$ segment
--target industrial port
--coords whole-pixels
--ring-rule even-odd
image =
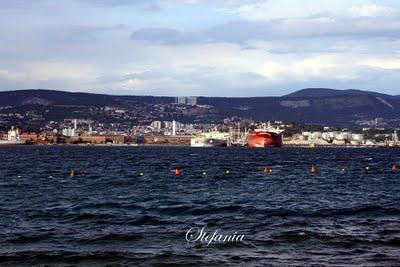
[[[85,120],[72,119],[65,122],[60,130],[56,128],[41,132],[23,131],[12,126],[8,131],[0,133],[0,145],[20,145],[24,144],[37,145],[128,145],[136,146],[141,145],[208,147],[241,147],[260,148],[290,146],[315,147],[393,147],[400,146],[397,130],[383,133],[376,133],[385,129],[373,129],[375,134],[371,134],[371,129],[367,128],[353,132],[347,129],[340,129],[324,127],[319,131],[302,130],[301,127],[279,121],[269,122],[235,122],[236,125],[229,123],[221,125],[201,125],[185,124],[175,121],[154,121],[148,126],[134,126],[128,134],[109,130],[101,131],[98,124],[95,128]]]

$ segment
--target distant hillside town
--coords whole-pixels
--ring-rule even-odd
[[[302,146],[306,147],[325,146],[364,146],[368,147],[379,146],[400,146],[397,130],[381,128],[363,128],[353,132],[347,129],[342,129],[323,126],[286,123],[281,121],[267,122],[258,122],[234,117],[225,119],[223,124],[189,123],[183,123],[175,121],[154,121],[147,125],[134,125],[127,130],[119,124],[107,124],[99,123],[94,120],[80,119],[67,119],[62,122],[51,122],[38,132],[22,130],[12,126],[9,130],[0,132],[0,145],[5,144],[13,145],[18,144],[41,144],[110,145],[168,145],[201,147],[210,146],[249,146],[249,141],[254,134],[268,134],[267,138],[261,139],[262,143],[254,145],[254,147],[280,146]],[[271,135],[279,136],[280,140],[272,143]]]
[[[275,146],[393,146],[398,145],[397,128],[400,128],[400,97],[358,90],[305,89],[283,97],[267,97],[235,98],[224,97],[214,98],[190,96],[168,97],[138,96],[118,96],[67,92],[48,90],[27,90],[0,92],[0,144],[20,143],[37,144],[125,144],[213,146],[252,146],[256,147]]]

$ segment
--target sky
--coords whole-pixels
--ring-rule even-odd
[[[282,95],[304,88],[364,89],[384,93],[400,95],[400,1],[394,0],[151,0],[0,0],[0,91],[36,88],[127,95],[208,96],[275,96]]]

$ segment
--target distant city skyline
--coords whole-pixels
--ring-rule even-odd
[[[400,2],[392,0],[339,0],[335,1],[325,0],[213,0],[62,0],[56,1],[2,0],[0,4],[0,15],[2,19],[0,26],[0,91],[37,88],[97,93],[128,95],[207,96],[280,96],[305,88],[360,89],[395,95],[399,95],[400,73]]]

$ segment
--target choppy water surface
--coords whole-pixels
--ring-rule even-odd
[[[400,173],[392,173],[390,168],[393,163],[399,163],[400,149],[311,149],[289,148],[262,150],[219,148],[214,149],[122,147],[1,147],[0,155],[0,265],[47,265],[51,266],[98,265],[161,265],[212,266],[217,265],[274,266],[297,265],[301,266],[346,265],[394,266],[400,263]],[[226,233],[240,232],[246,235],[244,242],[237,244],[188,244],[185,239],[186,231],[195,226],[205,226],[211,231],[218,229]],[[308,170],[311,164],[317,164],[318,174],[310,174]],[[183,174],[176,178],[172,171],[176,167],[182,168]],[[272,167],[272,174],[263,174],[263,165]],[[75,171],[75,177],[68,176],[71,169]],[[371,166],[371,171],[365,172],[365,165]]]

